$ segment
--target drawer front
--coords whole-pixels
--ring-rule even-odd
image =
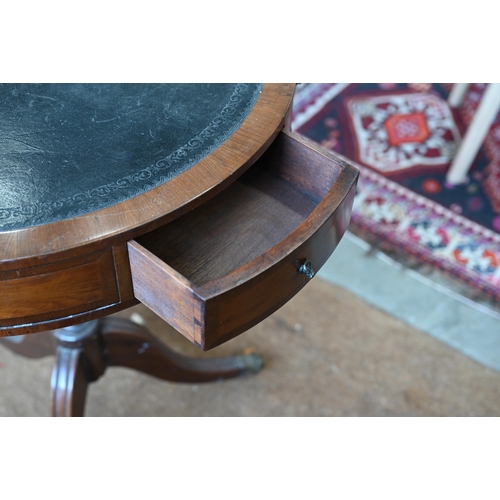
[[[107,306],[119,302],[119,294],[115,274],[115,263],[112,248],[82,256],[36,267],[31,267],[16,271],[7,271],[0,274],[0,333],[12,334],[11,327],[15,327],[16,332],[28,333],[33,330],[38,323],[44,324],[59,318],[64,318]]]
[[[299,271],[303,263],[310,262],[315,273],[320,269],[333,252],[348,226],[355,192],[355,180],[351,181],[350,190],[337,208],[313,234],[298,244],[296,240],[302,233],[293,233],[280,244],[236,271],[242,278],[228,277],[226,281],[233,282],[234,286],[213,287],[209,286],[198,288],[160,259],[137,242],[132,240],[128,245],[135,297],[147,306],[201,349],[208,350],[238,335],[260,322],[282,306],[302,289],[312,279]],[[252,276],[247,280],[243,275]]]
[[[205,304],[204,349],[210,349],[236,336],[262,321],[282,306],[298,293],[312,278],[300,271],[302,264],[311,263],[314,274],[321,268],[336,248],[348,225],[354,197],[353,188],[340,206],[322,226],[306,241],[271,267],[244,283],[223,293],[207,299]],[[254,261],[253,266],[261,266],[272,255],[262,256],[262,262]],[[281,252],[278,247],[275,252]]]

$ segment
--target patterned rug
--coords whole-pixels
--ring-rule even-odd
[[[386,84],[302,84],[298,86],[294,103],[292,129],[320,144],[360,170],[360,179],[349,230],[406,265],[429,274],[437,271],[451,279],[458,291],[476,300],[481,298],[495,305],[500,298],[500,115],[495,121],[463,185],[451,186],[446,183],[445,174],[485,89],[485,84],[471,84],[463,104],[452,110],[446,102],[452,84]]]

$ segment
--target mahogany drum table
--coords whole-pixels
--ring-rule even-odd
[[[242,333],[274,312],[302,289],[333,252],[349,223],[358,171],[288,130],[293,84],[5,84],[0,86],[0,333],[3,345],[25,356],[57,355],[52,378],[52,415],[83,415],[87,385],[102,376],[107,366],[126,366],[169,381],[201,382],[258,372],[263,360],[255,354],[216,359],[189,359],[172,352],[141,326],[108,315],[142,302],[202,350],[210,349]]]

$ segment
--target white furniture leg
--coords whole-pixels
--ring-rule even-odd
[[[469,126],[447,173],[446,179],[449,184],[458,184],[465,181],[467,173],[497,114],[500,106],[500,83],[491,83],[487,87],[472,121]]]
[[[468,83],[455,83],[452,88],[452,89],[448,98],[448,103],[450,107],[455,108],[459,106],[462,103],[468,88],[470,84]]]

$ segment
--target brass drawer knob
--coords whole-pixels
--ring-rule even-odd
[[[307,259],[299,268],[299,273],[306,275],[309,279],[314,278],[315,274],[312,263],[308,260]]]

